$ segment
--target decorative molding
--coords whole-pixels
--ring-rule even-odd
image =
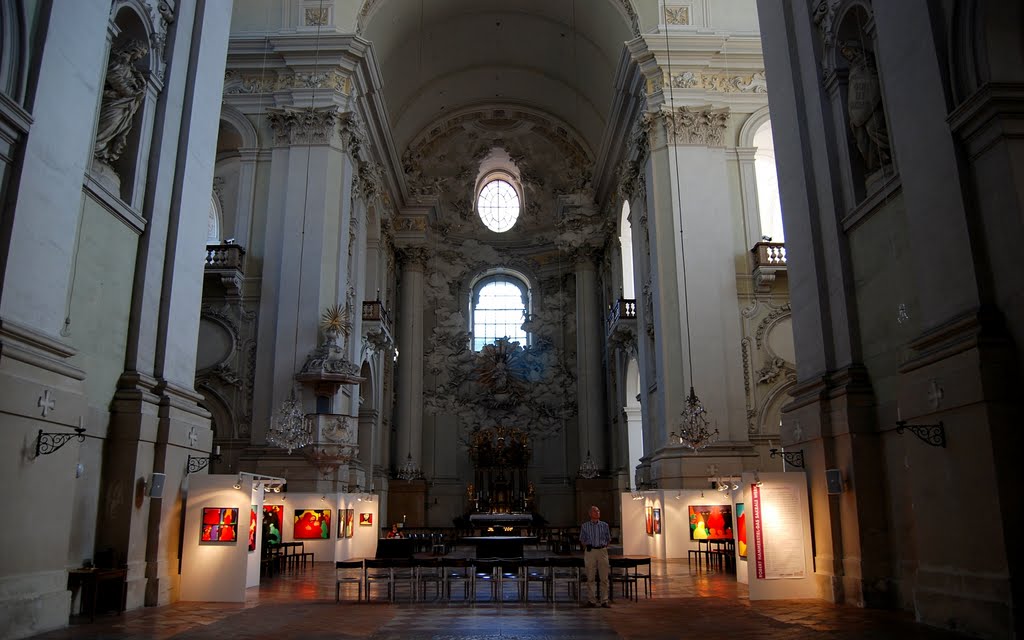
[[[683,26],[690,25],[690,5],[675,6],[665,5],[664,10],[665,14],[665,18],[667,25]]]
[[[229,69],[225,73],[223,95],[236,95],[270,93],[295,89],[330,89],[347,97],[352,91],[352,80],[350,75],[337,69],[333,69],[314,74],[298,72],[271,70],[259,73],[247,73]]]
[[[723,138],[729,115],[729,108],[721,108],[702,107],[694,108],[684,106],[674,109],[662,106],[662,112],[666,135],[670,143],[700,145],[711,147],[723,146]]]
[[[738,75],[721,72],[709,73],[691,70],[685,70],[678,73],[672,73],[670,78],[666,70],[663,80],[671,87],[675,89],[694,89],[724,93],[756,93],[763,94],[767,93],[767,84],[765,71],[759,71],[749,74]]]
[[[304,7],[304,26],[311,27],[329,26],[329,8],[313,7]]]
[[[778,320],[791,314],[791,306],[789,302],[779,307],[774,309],[763,318],[758,325],[755,332],[755,336],[757,349],[761,349],[763,345],[763,341],[767,331],[771,325],[775,324]]]
[[[276,142],[279,146],[325,144],[330,142],[339,113],[337,107],[332,106],[324,108],[308,107],[304,108],[288,107],[267,109],[267,121],[276,134]]]

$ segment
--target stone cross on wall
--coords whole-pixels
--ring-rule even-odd
[[[51,396],[50,392],[47,388],[37,402],[37,407],[42,408],[42,416],[46,417],[48,412],[54,410],[55,406],[55,398]]]

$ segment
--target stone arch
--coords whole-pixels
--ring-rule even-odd
[[[10,97],[19,105],[23,102],[27,77],[27,67],[28,53],[27,48],[25,3],[0,2],[0,92]]]

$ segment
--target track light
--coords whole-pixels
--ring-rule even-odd
[[[237,479],[235,484],[233,485],[234,489],[239,490],[242,488],[242,477],[240,474]]]
[[[763,484],[759,477],[759,473],[755,469],[754,476],[754,482],[756,486],[761,487]]]
[[[735,491],[739,490],[739,486],[738,481],[734,480],[732,486],[732,490]]]

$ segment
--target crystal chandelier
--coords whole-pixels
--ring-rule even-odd
[[[421,478],[423,474],[413,459],[410,452],[405,460],[398,470],[396,477],[401,480],[410,481]]]
[[[312,440],[312,425],[303,412],[301,404],[297,398],[293,387],[288,397],[281,405],[273,417],[266,438],[269,444],[287,449],[289,454],[295,449],[301,448],[309,444]]]
[[[597,466],[591,455],[589,448],[587,454],[581,464],[578,473],[579,477],[586,479],[592,479],[598,476],[598,471]]]
[[[700,450],[717,441],[719,432],[716,427],[712,432],[707,415],[707,411],[698,398],[692,386],[680,417],[679,433],[673,432],[669,436],[673,443],[679,444],[696,451]]]

